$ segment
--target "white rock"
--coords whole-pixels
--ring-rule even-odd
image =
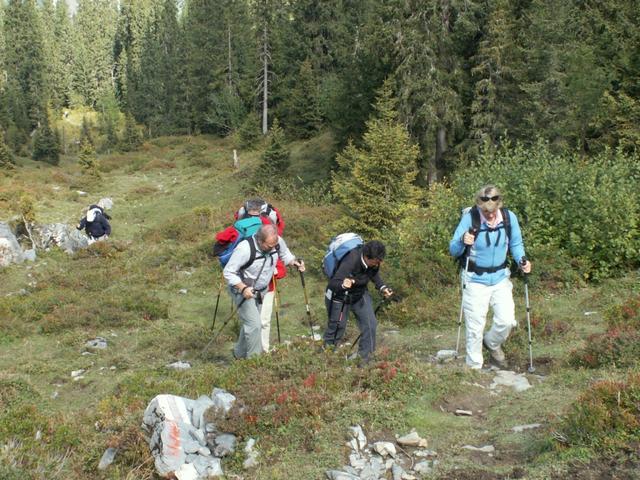
[[[166,365],[167,368],[169,368],[177,370],[186,370],[191,368],[191,364],[188,362],[176,361],[176,362],[169,364]]]
[[[363,469],[366,465],[366,460],[362,458],[359,454],[353,453],[348,456],[350,457],[349,458],[350,466],[358,470],[359,470]]]
[[[357,446],[356,450],[365,448],[367,444],[367,439],[360,425],[350,426],[350,433],[353,438],[357,441]]]
[[[517,392],[521,392],[531,388],[531,385],[524,374],[517,374],[512,371],[502,370],[498,370],[496,375],[493,380],[493,382],[490,386],[491,390],[499,386],[505,386],[514,388]]]
[[[360,477],[349,473],[336,470],[330,470],[325,472],[325,474],[328,480],[360,480]]]
[[[462,416],[472,416],[473,414],[474,413],[470,410],[456,409],[455,411],[455,415]]]
[[[114,460],[118,450],[115,448],[107,448],[103,454],[99,463],[98,468],[99,470],[103,470],[107,468]]]
[[[436,359],[439,361],[444,361],[454,359],[457,355],[457,354],[456,350],[441,350],[436,353]]]
[[[97,337],[94,339],[88,340],[85,344],[87,348],[102,349],[106,349],[108,345],[108,343],[106,339],[102,337]]]
[[[466,445],[461,448],[469,450],[474,451],[476,451],[484,453],[491,453],[495,452],[495,447],[492,445],[486,445],[481,447],[477,447],[470,445]]]
[[[413,468],[414,471],[421,474],[427,474],[431,473],[432,469],[431,464],[430,462],[425,460],[425,461],[418,462]]]
[[[72,378],[76,378],[82,375],[87,370],[81,369],[70,372]]]
[[[179,294],[187,294],[188,290],[186,289],[180,289],[179,292]]]
[[[414,429],[410,433],[401,437],[397,438],[397,444],[405,446],[410,446],[422,448],[427,448],[428,444],[427,440],[420,437],[418,433]]]
[[[394,457],[396,456],[396,451],[395,447],[392,443],[388,442],[379,441],[374,443],[373,446],[374,450],[383,457],[389,456]]]
[[[183,463],[179,469],[175,471],[175,477],[179,480],[198,480],[201,478],[196,469],[194,465],[189,463]]]
[[[414,456],[419,457],[436,457],[438,453],[432,450],[418,450],[414,452]]]
[[[531,424],[523,425],[512,427],[512,431],[518,433],[522,432],[526,430],[539,428],[542,425],[539,423],[535,423]]]

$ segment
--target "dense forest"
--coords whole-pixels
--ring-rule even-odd
[[[276,118],[289,139],[312,137],[319,129],[332,129],[341,144],[360,141],[378,91],[386,79],[390,79],[400,118],[419,148],[417,182],[428,183],[506,141],[532,144],[542,138],[556,151],[591,156],[611,147],[634,153],[640,144],[640,6],[636,0],[435,0],[431,1],[399,0],[80,0],[72,15],[64,1],[8,0],[1,11],[0,64],[0,121],[8,148],[19,154],[45,159],[55,158],[62,133],[53,128],[52,120],[71,108],[89,108],[98,112],[98,125],[106,147],[118,142],[120,116],[144,126],[145,136],[209,133],[224,136],[236,131],[248,136],[266,133]]]

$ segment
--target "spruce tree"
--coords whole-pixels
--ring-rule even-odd
[[[120,144],[120,149],[125,152],[132,151],[136,150],[142,143],[142,138],[140,132],[133,116],[128,112],[125,117],[125,127],[122,136]]]
[[[339,229],[350,229],[369,237],[375,237],[401,220],[414,205],[417,197],[417,189],[413,184],[417,174],[416,162],[419,154],[419,148],[411,142],[407,128],[398,120],[397,101],[392,97],[391,82],[387,80],[379,92],[375,107],[376,113],[366,124],[366,128],[361,149],[351,142],[337,158],[339,169],[332,174],[332,187],[345,215],[335,227]]]
[[[322,119],[319,102],[319,93],[315,75],[312,69],[312,65],[311,60],[307,59],[301,64],[295,84],[294,88],[290,91],[284,107],[289,121],[286,123],[287,131],[297,138],[308,138],[312,136],[319,130]]]
[[[48,117],[47,115],[43,115],[40,125],[35,133],[32,154],[32,159],[39,161],[43,161],[53,165],[59,165],[60,147],[57,133],[51,128]]]
[[[78,157],[78,161],[84,173],[89,176],[94,177],[99,177],[98,162],[93,144],[85,136],[85,139],[81,141],[79,153]]]
[[[10,151],[5,142],[4,132],[0,130],[0,169],[4,169],[7,170],[15,168],[15,163],[12,155]]]
[[[80,136],[80,144],[86,143],[90,144],[93,149],[95,145],[91,131],[92,124],[89,120],[86,115],[83,115],[82,120]]]
[[[261,162],[255,176],[255,182],[268,188],[275,192],[278,192],[281,181],[286,175],[286,171],[290,164],[290,151],[286,146],[284,133],[277,119],[275,119],[268,134],[268,142],[267,147],[261,157]]]

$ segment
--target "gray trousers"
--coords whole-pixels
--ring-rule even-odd
[[[324,341],[325,345],[336,345],[342,338],[345,333],[348,317],[351,310],[355,315],[361,335],[359,342],[358,351],[359,356],[364,360],[368,360],[370,355],[374,352],[376,344],[376,338],[377,320],[374,312],[372,299],[369,293],[365,292],[362,298],[353,304],[343,304],[342,301],[330,299],[325,296],[325,304],[328,314],[328,325],[324,335]]]
[[[236,358],[246,358],[263,353],[261,334],[262,328],[260,314],[261,306],[256,299],[250,299],[243,301],[244,297],[231,286],[229,290],[234,303],[238,308],[238,314],[240,318],[241,326],[237,342],[234,346],[234,354]]]

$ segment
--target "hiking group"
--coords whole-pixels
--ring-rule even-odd
[[[483,347],[488,350],[491,361],[501,367],[505,367],[505,357],[502,346],[516,322],[508,257],[509,252],[525,274],[531,272],[531,263],[526,259],[522,236],[516,215],[503,207],[502,194],[494,185],[483,186],[476,195],[474,206],[464,212],[450,242],[450,254],[460,260],[462,293],[458,335],[459,344],[461,322],[464,314],[466,337],[466,364],[474,370],[483,367]],[[280,336],[277,304],[277,281],[286,276],[286,266],[295,266],[300,273],[309,313],[304,276],[305,264],[290,251],[282,236],[285,224],[280,212],[262,198],[254,198],[246,201],[234,215],[235,223],[217,234],[214,252],[223,267],[223,278],[240,319],[240,331],[232,353],[235,358],[246,358],[269,351],[271,317],[275,300],[279,340]],[[327,324],[323,337],[324,348],[336,348],[344,337],[350,313],[354,314],[360,333],[354,344],[358,342],[358,356],[364,364],[371,359],[376,347],[377,318],[368,286],[370,281],[386,300],[395,293],[381,278],[380,267],[386,255],[385,245],[377,240],[365,241],[355,233],[344,233],[333,238],[323,259],[323,270],[328,279],[325,295]],[[484,333],[489,306],[494,311],[491,329]]]

